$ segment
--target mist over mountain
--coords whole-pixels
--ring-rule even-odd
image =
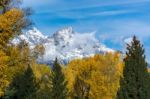
[[[36,45],[41,44],[44,46],[45,50],[45,54],[41,57],[38,58],[38,62],[43,63],[49,63],[55,59],[56,57],[64,62],[67,62],[73,59],[80,58],[82,58],[92,56],[98,53],[105,54],[103,53],[110,52],[114,52],[114,50],[107,47],[103,44],[102,44],[95,38],[95,34],[93,33],[78,33],[73,30],[72,27],[66,27],[68,28],[64,28],[57,31],[51,36],[47,36],[42,33],[36,28],[34,28],[19,36],[12,40],[13,45],[14,44],[18,44],[20,41],[25,40],[29,45],[31,49],[35,47]]]

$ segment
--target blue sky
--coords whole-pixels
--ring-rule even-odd
[[[124,40],[127,38],[129,38],[134,35],[138,36],[138,37],[142,42],[143,43],[146,50],[146,54],[149,61],[150,61],[150,7],[150,0],[24,0],[23,5],[23,6],[27,7],[31,7],[34,11],[34,13],[31,18],[35,24],[36,27],[45,34],[47,35],[51,35],[52,34],[57,30],[64,27],[71,26],[73,27],[75,31],[80,32],[91,32],[96,31],[96,36],[98,39],[109,47],[114,49],[121,50],[125,49],[125,45]]]

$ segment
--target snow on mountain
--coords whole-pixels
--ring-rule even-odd
[[[39,44],[43,44],[43,45],[45,48],[45,54],[41,57],[39,57],[38,61],[41,63],[49,63],[55,59],[56,57],[60,59],[64,62],[67,62],[73,59],[78,58],[82,58],[92,56],[96,54],[96,53],[100,53],[103,54],[107,52],[113,52],[115,51],[111,49],[106,47],[106,46],[100,43],[95,37],[95,33],[78,33],[73,31],[72,27],[68,27],[60,30],[56,32],[51,36],[44,36],[38,29],[34,28],[32,29],[34,30],[30,30],[24,34],[21,35],[17,37],[13,40],[12,41],[13,44],[18,44],[21,40],[25,40],[30,46],[32,49],[35,45]]]
[[[33,28],[33,29],[28,31],[22,35],[19,36],[12,40],[13,45],[14,44],[18,44],[21,40],[25,40],[28,44],[29,43],[30,46],[34,46],[41,43],[44,44],[42,43],[46,42],[48,37],[43,35],[37,28]]]

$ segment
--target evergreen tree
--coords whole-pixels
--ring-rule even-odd
[[[52,83],[51,98],[54,99],[66,99],[67,97],[67,91],[66,87],[67,83],[65,80],[65,77],[62,71],[62,69],[57,60],[57,57],[56,59],[53,66],[52,71],[52,77],[51,75]]]
[[[119,90],[117,95],[117,99],[150,99],[149,94],[149,90],[148,92],[149,86],[149,76],[147,68],[147,61],[146,63],[144,52],[143,45],[141,45],[139,40],[134,36],[131,44],[127,44],[127,47],[126,58],[124,59],[125,65],[123,73],[123,78],[121,78],[120,83],[120,90]]]
[[[39,86],[38,85],[35,80],[35,76],[34,75],[31,67],[29,65],[28,67],[24,73],[22,74],[17,74],[17,76],[15,77],[10,85],[9,89],[5,92],[9,94],[4,95],[8,98],[6,99],[32,99],[32,98],[37,91]],[[13,91],[13,95],[12,93]]]

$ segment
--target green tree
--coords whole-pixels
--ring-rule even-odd
[[[33,73],[32,69],[29,65],[28,67],[23,74],[17,74],[16,77],[15,77],[10,85],[10,86],[6,92],[7,93],[9,94],[4,95],[8,98],[6,99],[32,99],[32,98],[35,94],[37,91],[39,86],[38,85],[36,82],[35,77]],[[13,95],[12,93],[13,91]]]
[[[147,61],[146,63],[144,52],[143,45],[141,45],[139,40],[134,36],[131,44],[127,44],[127,47],[126,58],[124,59],[125,65],[123,73],[123,77],[120,81],[120,83],[121,85],[117,95],[117,99],[150,99],[149,94],[149,76],[147,68]]]
[[[53,66],[52,71],[52,77],[51,75],[52,82],[52,86],[51,95],[52,99],[66,99],[67,97],[67,87],[66,89],[67,82],[65,81],[65,77],[62,71],[62,68],[59,64],[57,60],[58,59],[56,59]]]

